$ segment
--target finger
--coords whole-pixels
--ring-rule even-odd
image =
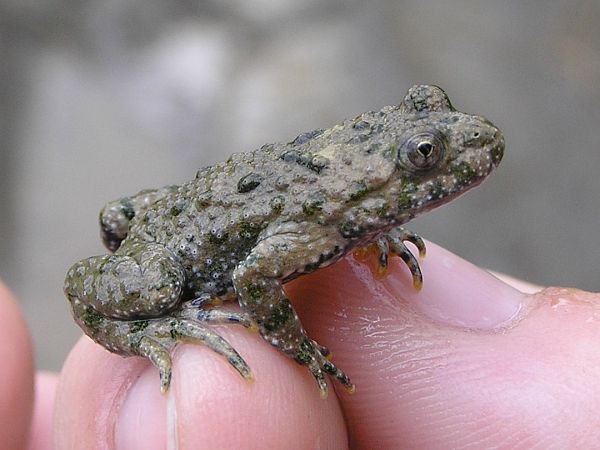
[[[13,296],[0,281],[0,317],[2,317],[2,325],[0,329],[0,361],[2,361],[2,373],[0,380],[0,448],[5,449],[15,449],[24,448],[26,444],[33,406],[33,365],[31,341],[24,320]]]
[[[198,346],[186,346],[180,357],[174,375],[178,381],[175,387],[176,398],[180,400],[176,406],[178,436],[185,442],[193,443],[195,449],[201,442],[204,448],[314,448],[317,443],[325,448],[346,448],[346,431],[340,408],[335,396],[324,401],[320,398],[316,384],[308,371],[269,346],[256,334],[241,333],[237,330],[220,331],[245,357],[253,371],[255,378],[254,382],[248,382],[240,378],[234,370],[206,349]]]
[[[353,445],[357,448],[519,448],[537,445],[541,448],[595,446],[600,438],[597,416],[600,405],[600,387],[596,381],[600,375],[600,300],[597,295],[567,290],[547,290],[529,297],[429,242],[427,259],[423,262],[424,288],[419,294],[411,288],[410,275],[402,266],[391,264],[390,273],[381,283],[371,276],[371,271],[350,258],[292,284],[288,289],[294,299],[311,299],[297,303],[297,307],[311,336],[331,348],[334,361],[352,377],[357,389],[355,396],[340,395]]]
[[[239,376],[219,355],[199,345],[183,345],[175,352],[173,378],[171,388],[166,396],[160,396],[158,375],[155,369],[140,358],[122,358],[107,352],[87,339],[81,340],[72,352],[64,366],[57,399],[56,426],[58,448],[120,448],[132,449],[177,448],[181,449],[248,448],[289,448],[306,449],[321,445],[325,448],[345,448],[347,436],[340,408],[334,396],[322,402],[311,375],[269,346],[257,335],[244,330],[216,328],[242,354],[253,370],[255,381],[251,383]]]
[[[147,364],[140,358],[124,359],[108,352],[84,337],[77,343],[68,356],[62,368],[56,394],[54,422],[55,447],[69,449],[82,448],[115,449],[114,430],[117,414],[129,387],[145,368]],[[164,426],[159,426],[151,419],[160,413],[160,407],[164,410],[163,399],[151,391],[147,400],[148,415],[141,415],[141,420],[148,425],[144,434],[164,444]],[[156,448],[151,445],[149,449]]]
[[[52,428],[55,393],[58,382],[58,374],[47,372],[37,372],[35,379],[35,396],[33,416],[30,433],[29,446],[29,450],[51,450],[53,446]]]

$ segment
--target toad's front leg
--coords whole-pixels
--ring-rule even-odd
[[[256,322],[263,337],[273,345],[309,369],[317,381],[322,397],[327,396],[327,385],[324,374],[329,373],[338,379],[346,389],[352,392],[354,388],[347,375],[327,359],[328,351],[307,336],[295,311],[282,288],[281,281],[295,274],[308,273],[335,261],[343,252],[346,241],[335,228],[319,226],[314,224],[300,224],[290,222],[269,227],[265,233],[265,238],[258,243],[234,271],[233,280],[241,307],[250,314]]]
[[[419,258],[424,259],[426,252],[426,248],[423,239],[418,235],[402,227],[397,227],[381,235],[376,241],[354,251],[354,255],[361,261],[365,262],[369,260],[371,254],[375,254],[378,258],[378,265],[376,269],[376,274],[383,277],[387,272],[389,256],[398,256],[403,260],[411,273],[415,289],[420,290],[423,284],[423,276],[418,262],[416,258],[407,247],[404,242],[409,242],[416,246],[419,252]]]

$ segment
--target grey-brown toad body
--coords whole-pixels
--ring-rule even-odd
[[[238,323],[250,328],[256,326],[266,340],[309,369],[318,382],[322,396],[328,392],[324,373],[332,374],[350,391],[354,387],[346,375],[326,358],[328,350],[308,338],[281,285],[292,278],[331,264],[357,246],[373,243],[378,247],[381,267],[386,267],[388,255],[400,255],[411,270],[415,286],[419,287],[422,279],[417,261],[403,243],[410,240],[424,253],[424,244],[417,235],[398,227],[417,215],[443,204],[482,181],[501,160],[505,143],[498,129],[484,118],[457,112],[439,87],[422,85],[411,88],[400,105],[364,114],[326,130],[317,130],[300,135],[292,143],[267,145],[253,152],[234,154],[226,162],[199,170],[195,179],[180,186],[144,191],[108,204],[100,214],[103,241],[114,254],[88,258],[71,266],[64,285],[76,321],[91,338],[116,354],[146,356],[160,369],[162,391],[168,389],[171,371],[171,351],[178,341],[202,342],[225,357],[247,379],[252,373],[240,355],[207,325],[214,323]],[[210,306],[217,298],[237,298],[243,312],[237,313]]]

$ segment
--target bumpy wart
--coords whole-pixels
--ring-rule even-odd
[[[377,253],[381,272],[387,267],[389,256],[400,256],[411,271],[415,287],[420,288],[423,279],[417,260],[404,244],[413,242],[424,256],[425,247],[420,237],[399,226],[416,216],[445,203],[480,183],[499,163],[505,146],[500,131],[484,118],[455,111],[444,91],[434,86],[413,86],[399,105],[365,113],[330,128],[305,132],[286,144],[269,144],[251,152],[234,154],[224,163],[200,169],[193,180],[180,185],[148,190],[109,203],[100,213],[101,236],[111,254],[84,259],[72,266],[67,275],[64,288],[75,319],[87,335],[111,351],[124,356],[137,355],[148,358],[159,369],[162,391],[168,390],[171,376],[171,353],[177,342],[200,342],[225,357],[244,378],[252,378],[251,370],[232,346],[210,328],[213,323],[231,323],[258,329],[263,338],[312,372],[324,397],[327,393],[326,373],[336,377],[350,392],[355,388],[346,374],[327,359],[329,351],[308,337],[282,286],[288,280],[331,264],[354,249],[367,248]],[[242,312],[231,312],[219,306],[221,300],[238,299]]]

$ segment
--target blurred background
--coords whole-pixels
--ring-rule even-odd
[[[444,87],[457,109],[487,116],[505,132],[507,147],[503,164],[481,188],[411,224],[411,229],[477,264],[542,284],[565,285],[598,291],[600,199],[600,3],[596,0],[520,1],[346,0],[107,0],[100,2],[64,0],[0,0],[0,276],[20,298],[33,335],[40,369],[58,369],[80,332],[72,321],[61,289],[66,270],[77,259],[104,252],[98,236],[97,213],[107,201],[145,189],[192,179],[198,167],[219,161],[235,151],[250,150],[268,142],[289,141],[300,132],[329,125],[367,110],[398,103],[412,83],[433,83]]]

